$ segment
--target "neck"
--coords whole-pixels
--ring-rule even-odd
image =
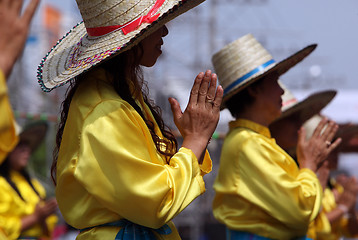
[[[254,122],[266,127],[269,127],[269,123],[270,125],[272,121],[272,118],[269,116],[265,116],[268,114],[264,111],[261,111],[257,109],[254,107],[248,107],[246,110],[236,117],[239,118],[243,118]]]

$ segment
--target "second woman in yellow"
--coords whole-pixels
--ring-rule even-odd
[[[304,239],[309,224],[317,215],[321,207],[322,191],[320,183],[315,174],[317,166],[337,145],[339,141],[329,145],[325,143],[331,141],[338,127],[330,122],[322,135],[319,134],[326,122],[322,122],[314,136],[308,143],[304,139],[304,133],[300,133],[299,154],[300,169],[295,162],[284,150],[279,147],[271,136],[268,126],[281,114],[283,88],[278,83],[278,77],[284,73],[308,55],[315,49],[315,45],[308,46],[290,57],[278,63],[273,60],[271,55],[260,45],[252,35],[248,34],[225,47],[213,57],[214,66],[224,90],[224,96],[222,108],[227,107],[235,120],[229,123],[229,130],[223,145],[218,176],[214,184],[216,194],[213,204],[213,212],[215,217],[227,226],[227,239],[233,240],[238,239]]]

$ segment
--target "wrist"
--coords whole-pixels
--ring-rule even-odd
[[[191,150],[195,155],[200,163],[202,159],[204,153],[208,143],[208,139],[201,139],[197,138],[185,137],[183,140],[182,146],[186,148]]]
[[[183,146],[184,144],[189,145],[194,145],[198,147],[201,147],[206,148],[206,147],[209,143],[211,138],[209,138],[197,135],[185,135],[187,136],[183,137]]]
[[[312,170],[315,174],[317,170],[317,169],[316,165],[312,164],[300,163],[299,166],[300,169],[306,168]]]

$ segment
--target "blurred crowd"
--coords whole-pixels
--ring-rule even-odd
[[[71,86],[69,102],[65,101],[60,123],[53,171],[61,174],[54,177],[57,189],[56,197],[47,195],[44,185],[29,168],[30,157],[44,142],[48,133],[49,124],[45,121],[29,121],[21,127],[16,121],[9,99],[7,80],[16,61],[20,56],[26,41],[32,18],[40,0],[31,0],[25,8],[21,0],[0,0],[0,116],[0,239],[52,239],[57,240],[86,239],[90,236],[110,236],[117,234],[116,239],[133,239],[116,229],[109,233],[93,230],[111,227],[127,229],[133,227],[151,240],[153,236],[165,235],[164,239],[192,239],[186,228],[196,227],[187,223],[186,214],[178,214],[198,196],[208,202],[204,211],[197,213],[203,215],[201,227],[206,224],[216,230],[202,228],[200,233],[195,235],[199,240],[224,239],[309,239],[326,240],[358,238],[358,223],[357,206],[358,184],[357,178],[338,168],[341,153],[358,153],[358,125],[349,123],[338,123],[320,113],[335,98],[336,90],[313,93],[301,102],[279,81],[280,77],[314,51],[316,44],[304,48],[278,63],[272,62],[272,57],[262,45],[250,34],[241,37],[221,49],[212,59],[216,74],[208,71],[197,76],[189,99],[204,107],[197,109],[192,105],[183,112],[174,98],[170,100],[177,131],[167,131],[155,107],[142,91],[133,99],[120,87],[113,89],[129,104],[119,105],[127,115],[117,118],[111,115],[114,110],[105,106],[97,112],[99,118],[109,118],[98,126],[84,121],[83,128],[87,127],[85,146],[87,151],[75,149],[69,142],[77,128],[87,103],[74,92],[88,93],[81,81],[92,81],[88,88],[96,89],[90,74],[85,74],[87,70],[94,75],[101,76],[114,72],[116,64],[124,64],[122,59],[111,60],[102,68],[93,68],[94,62],[104,60],[97,57],[81,71],[72,76],[79,82]],[[127,169],[135,169],[143,175],[149,172],[161,179],[166,175],[151,165],[170,166],[175,170],[169,170],[170,179],[181,178],[172,188],[183,185],[181,190],[167,195],[167,188],[154,186],[149,192],[157,197],[147,199],[148,203],[159,209],[154,218],[142,217],[152,213],[138,211],[136,206],[126,209],[116,208],[115,193],[128,194],[122,188],[114,189],[108,196],[100,190],[86,186],[103,180],[103,190],[114,176],[103,172],[112,172],[111,165],[89,162],[87,166],[80,166],[76,177],[80,183],[73,180],[72,161],[73,156],[80,156],[106,159],[116,155],[136,159],[147,155],[137,154],[137,148],[143,147],[135,138],[143,133],[146,147],[153,143],[155,151],[148,150],[151,159],[165,159],[164,163],[151,162],[150,167],[137,162]],[[141,51],[140,65],[152,67],[156,62],[155,53],[145,54],[155,40],[160,42],[151,48],[158,50],[163,43],[161,39],[169,33],[164,24],[139,41],[141,48],[132,51]],[[145,130],[126,133],[128,148],[119,153],[104,140],[113,131],[104,128],[114,120],[124,121],[122,132],[140,128]],[[128,215],[125,222],[107,220],[102,223],[94,221],[88,226],[81,216],[95,214],[101,219],[96,200],[110,209],[104,215],[108,216],[117,211]],[[235,120],[229,123],[229,132],[213,135],[220,111],[227,108]],[[48,90],[65,84],[68,79],[63,79],[58,83],[40,79],[42,89]],[[140,177],[132,176],[118,185],[130,185],[141,181]],[[70,101],[77,101],[80,110],[69,110]],[[205,190],[203,176],[211,171],[211,158],[214,170],[206,182]],[[105,90],[94,93],[97,99],[111,91],[102,86]],[[85,208],[77,212],[69,205],[75,202]],[[46,70],[54,66],[46,66],[46,61],[54,61],[51,56],[40,64]],[[89,33],[98,34],[104,29],[86,28]],[[179,234],[171,221],[175,215]],[[130,190],[130,194],[145,195],[146,191],[142,189],[140,194]],[[177,208],[174,212],[162,213],[167,208]],[[128,76],[125,68],[138,72],[125,64],[124,76]],[[165,197],[160,198],[156,192],[165,191]],[[177,158],[188,164],[172,163]],[[135,84],[126,87],[131,90],[140,87]],[[65,124],[66,120],[72,128],[66,131]],[[173,146],[183,146],[177,153]],[[163,231],[155,234],[150,233],[153,229]],[[93,147],[93,141],[99,145],[98,150]],[[89,191],[82,195],[82,187]],[[149,171],[140,171],[144,165]],[[68,162],[56,162],[59,158]],[[124,47],[133,42],[122,43]],[[80,51],[70,57],[81,55]],[[191,149],[190,154],[182,148]],[[82,169],[93,170],[91,174]],[[114,139],[121,139],[120,133]],[[175,172],[179,167],[185,170]],[[150,188],[145,181],[144,188]],[[176,200],[176,194],[183,196]],[[155,202],[163,204],[159,208]],[[137,31],[129,28],[127,32]],[[221,86],[216,86],[217,79]]]

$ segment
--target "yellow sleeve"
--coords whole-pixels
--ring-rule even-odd
[[[9,238],[10,239],[16,239],[20,236],[21,232],[21,219],[19,215],[17,213],[17,209],[13,207],[14,197],[15,192],[3,177],[0,177],[0,193],[1,191],[0,198],[0,227],[3,231]]]
[[[286,155],[279,151],[277,146],[257,138],[249,138],[238,151],[240,177],[244,179],[238,183],[240,187],[236,193],[251,202],[255,205],[259,206],[268,214],[275,217],[278,221],[285,224],[290,229],[294,229],[306,225],[316,217],[320,209],[322,196],[322,190],[319,181],[314,173],[307,169],[302,169],[298,171],[295,164],[289,164]]]
[[[188,204],[206,190],[202,175],[211,171],[211,161],[207,153],[203,163],[200,167],[197,159],[191,150],[182,147],[171,159],[169,165],[165,163],[165,159],[157,152],[146,124],[134,109],[116,101],[106,101],[99,104],[85,119],[80,139],[79,154],[74,172],[74,176],[88,192],[92,195],[104,206],[128,220],[141,225],[153,228],[159,228],[184,209]]]
[[[15,127],[15,121],[13,113],[8,96],[6,82],[5,78],[3,74],[0,69],[0,127],[0,164],[2,163],[8,154],[8,153],[12,151],[18,142],[18,138],[16,134]]]
[[[323,239],[327,238],[328,240],[328,236],[331,235],[331,231],[332,231],[330,222],[326,216],[326,213],[323,211],[321,211],[314,220],[310,223],[309,228],[307,233],[307,237],[311,239]]]

